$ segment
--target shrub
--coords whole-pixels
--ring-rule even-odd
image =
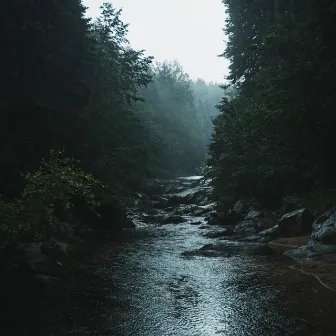
[[[73,207],[73,198],[80,197],[85,200],[87,206],[93,209],[99,204],[96,199],[94,190],[100,184],[92,175],[85,172],[77,166],[77,162],[73,159],[66,157],[62,151],[51,151],[50,156],[48,160],[43,160],[40,166],[36,172],[26,174],[25,177],[27,183],[20,198],[10,202],[0,201],[0,244],[3,245],[14,240],[28,240],[43,239],[53,235],[66,235],[72,232],[70,223],[60,221],[56,214],[58,212],[68,213]]]

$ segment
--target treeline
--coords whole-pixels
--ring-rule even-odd
[[[152,82],[140,91],[144,99],[143,103],[137,104],[137,113],[151,135],[151,155],[149,166],[152,173],[157,177],[166,177],[174,175],[191,174],[200,169],[206,158],[208,141],[213,128],[212,119],[218,112],[215,106],[219,103],[223,91],[218,84],[207,83],[202,80],[192,81],[179,64],[175,62],[158,63],[151,68]]]
[[[228,44],[223,55],[231,61],[229,80],[231,86],[238,90],[235,99],[223,99],[219,106],[220,114],[215,121],[215,130],[210,147],[210,174],[214,179],[215,193],[221,202],[239,198],[258,198],[264,205],[279,206],[283,201],[289,205],[310,205],[316,209],[327,200],[332,201],[336,183],[336,161],[332,152],[336,142],[334,132],[336,124],[336,97],[334,93],[336,73],[336,55],[335,30],[336,8],[334,2],[313,0],[303,1],[288,0],[258,1],[236,0],[223,0],[228,16],[225,31],[228,37]]]
[[[34,1],[14,0],[3,4],[0,26],[1,51],[0,56],[0,195],[0,244],[15,239],[31,239],[71,231],[79,213],[84,211],[84,217],[92,219],[91,215],[103,215],[109,226],[118,226],[124,218],[117,209],[124,208],[146,178],[192,173],[204,162],[206,154],[207,135],[203,134],[204,125],[208,122],[208,109],[199,109],[192,82],[177,63],[152,64],[154,58],[145,56],[144,51],[133,49],[127,40],[127,25],[121,21],[121,12],[108,3],[102,5],[100,17],[95,21],[85,18],[85,9],[80,0],[54,1],[38,0]]]

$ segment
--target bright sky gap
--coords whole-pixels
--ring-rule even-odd
[[[128,37],[131,44],[135,49],[146,49],[146,54],[154,56],[156,61],[177,60],[192,79],[202,78],[208,82],[223,82],[228,72],[228,61],[218,55],[223,53],[225,47],[223,30],[225,23],[225,9],[220,0],[114,0],[110,2],[117,8],[123,8],[123,21],[130,24]],[[94,18],[99,14],[99,7],[105,0],[83,0],[84,5],[88,7],[87,15]]]

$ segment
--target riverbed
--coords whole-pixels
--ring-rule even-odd
[[[253,256],[205,257],[183,257],[182,252],[194,250],[214,240],[202,237],[204,229],[189,223],[160,226],[142,225],[132,230],[125,230],[118,244],[107,244],[102,247],[92,268],[102,281],[101,288],[95,288],[94,293],[88,291],[85,301],[96,302],[90,306],[95,311],[85,311],[85,321],[79,307],[78,317],[71,329],[67,331],[67,335],[154,336],[259,335],[336,335],[336,322],[335,315],[336,293],[325,288],[315,279],[291,268],[292,262],[280,256]]]

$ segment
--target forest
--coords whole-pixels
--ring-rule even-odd
[[[214,121],[215,130],[210,145],[209,175],[214,181],[216,199],[224,204],[239,199],[256,199],[264,206],[275,209],[282,205],[289,208],[306,206],[317,212],[324,210],[335,201],[336,172],[336,161],[333,154],[335,144],[336,106],[335,87],[336,57],[335,32],[336,7],[334,2],[313,0],[305,1],[286,0],[258,1],[236,0],[222,0],[226,7],[227,19],[225,31],[228,39],[226,49],[222,56],[230,59],[230,72],[227,84],[236,90],[234,99],[223,98],[219,106],[220,113]]]
[[[102,5],[100,16],[94,20],[86,18],[86,9],[79,0],[59,1],[34,1],[14,0],[3,3],[3,14],[0,25],[1,36],[0,73],[1,90],[0,125],[0,228],[1,246],[14,241],[39,240],[58,235],[71,234],[78,219],[83,217],[92,224],[97,216],[110,229],[116,229],[125,218],[123,211],[143,182],[151,178],[165,178],[196,172],[207,160],[207,146],[212,130],[212,119],[218,112],[215,106],[220,101],[223,91],[218,84],[190,79],[178,62],[156,62],[154,58],[146,56],[143,50],[134,50],[127,39],[128,25],[121,20],[122,12],[109,3]]]

